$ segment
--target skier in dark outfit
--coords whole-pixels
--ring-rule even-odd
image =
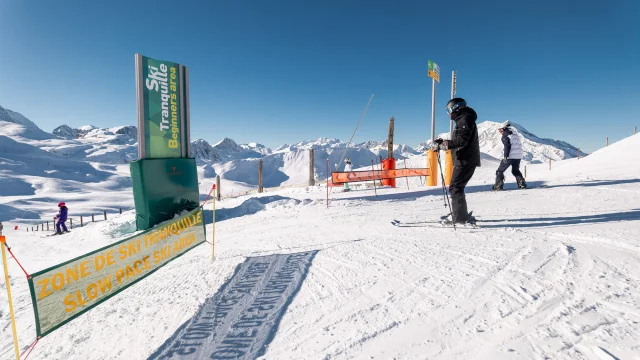
[[[451,140],[435,139],[436,146],[441,150],[445,149],[450,149],[454,151],[454,168],[452,177],[449,188],[452,204],[452,221],[459,224],[464,224],[468,221],[474,221],[469,216],[464,189],[474,173],[476,168],[480,166],[480,152],[477,125],[476,127],[477,114],[472,108],[468,107],[466,101],[461,98],[453,98],[447,104],[446,109],[451,119],[455,121],[456,125]]]
[[[504,146],[503,158],[496,172],[496,181],[493,190],[503,190],[505,176],[504,178],[504,173],[511,165],[512,173],[516,179],[519,189],[526,189],[527,185],[523,176],[519,169],[520,163],[524,154],[521,140],[519,136],[513,132],[510,122],[507,120],[498,130],[502,136],[502,142]]]

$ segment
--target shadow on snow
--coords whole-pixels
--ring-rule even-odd
[[[173,335],[148,358],[151,359],[254,359],[263,355],[277,332],[280,322],[288,307],[297,294],[308,273],[309,269],[318,250],[307,252],[250,257],[236,267],[235,272],[227,282],[223,284],[216,294],[206,300],[194,316],[175,331]]]
[[[500,224],[481,225],[482,228],[500,228],[504,227],[515,228],[540,227],[545,227],[569,225],[579,225],[603,223],[612,222],[640,220],[640,210],[634,208],[634,210],[610,213],[587,215],[566,216],[552,217],[537,217],[509,219],[505,221],[505,219],[477,219],[478,223],[493,222],[504,222]]]

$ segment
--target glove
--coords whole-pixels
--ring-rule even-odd
[[[507,157],[503,157],[502,161],[503,163],[507,163],[508,162],[508,158]]]
[[[447,150],[448,148],[448,141],[440,138],[436,139],[435,139],[433,144],[431,145],[431,149],[434,151],[443,150]]]

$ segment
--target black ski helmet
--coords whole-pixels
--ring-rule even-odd
[[[446,108],[447,112],[449,115],[457,113],[459,110],[467,106],[467,102],[464,99],[460,98],[453,98],[447,103]]]

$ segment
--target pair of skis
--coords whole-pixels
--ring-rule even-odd
[[[70,233],[70,231],[66,231],[67,232],[56,233],[58,232],[51,234],[43,236],[45,237],[56,236],[63,235],[69,233]]]
[[[441,217],[439,221],[425,221],[403,222],[399,220],[395,219],[390,223],[397,227],[424,227],[447,228],[453,228],[453,222],[449,218],[450,215],[446,215]],[[469,221],[464,224],[456,224],[456,228],[479,228],[476,223],[476,220],[471,211],[469,214]]]

